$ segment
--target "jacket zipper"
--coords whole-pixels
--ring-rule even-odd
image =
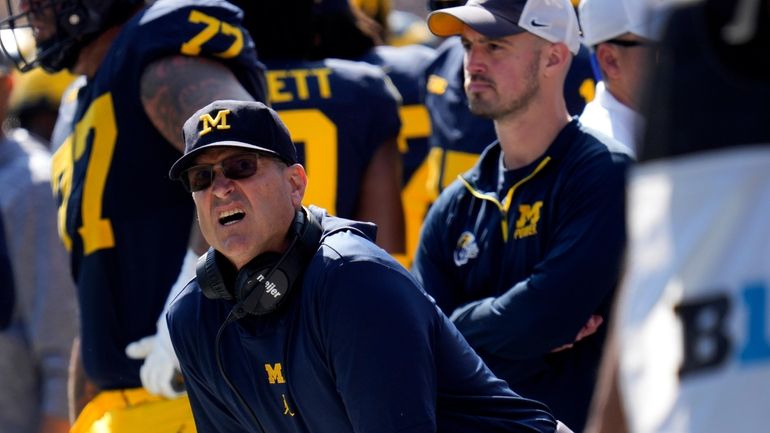
[[[458,177],[472,195],[480,199],[489,201],[497,206],[501,213],[501,228],[503,236],[503,241],[507,243],[509,232],[508,215],[510,206],[513,200],[513,195],[518,187],[535,176],[540,171],[544,168],[547,163],[552,159],[548,156],[543,159],[531,173],[514,184],[507,193],[503,204],[498,200],[494,196],[477,191],[467,180],[460,175]]]

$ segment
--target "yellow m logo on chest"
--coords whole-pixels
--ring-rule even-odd
[[[270,384],[277,384],[275,383],[282,384],[286,382],[282,374],[282,367],[280,363],[277,363],[273,365],[265,364],[265,369],[267,373],[268,380]]]
[[[514,238],[517,239],[537,234],[537,224],[540,218],[540,212],[543,205],[543,201],[538,201],[531,205],[525,204],[519,205],[519,217],[516,223],[516,229],[514,233]]]

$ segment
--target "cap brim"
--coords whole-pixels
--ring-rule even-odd
[[[248,150],[270,154],[282,159],[279,154],[272,150],[249,143],[234,141],[223,141],[206,144],[187,153],[177,160],[172,166],[169,172],[169,177],[173,180],[177,180],[183,171],[193,165],[195,157],[204,151],[208,149],[219,147],[226,147],[243,148]]]
[[[465,5],[456,7],[443,9],[433,12],[429,16],[427,22],[430,31],[437,36],[446,37],[461,34],[464,26],[466,25],[476,31],[489,38],[498,38],[516,34],[526,31],[514,23],[491,12],[486,9],[476,5]]]

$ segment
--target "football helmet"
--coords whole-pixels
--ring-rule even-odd
[[[49,72],[55,72],[73,67],[81,49],[109,27],[124,22],[143,0],[6,0],[8,16],[0,21],[0,46],[5,54],[14,61],[19,69],[24,72],[40,65]]]

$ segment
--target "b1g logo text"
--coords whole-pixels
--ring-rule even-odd
[[[718,367],[731,360],[730,355],[741,365],[747,365],[770,361],[770,339],[768,333],[767,285],[763,282],[757,282],[747,285],[733,296],[723,293],[686,302],[674,307],[683,325],[683,362],[679,372],[680,380],[691,374]],[[740,326],[744,327],[744,341],[734,341],[735,336],[729,333],[727,317],[738,308],[743,309],[745,320]]]

